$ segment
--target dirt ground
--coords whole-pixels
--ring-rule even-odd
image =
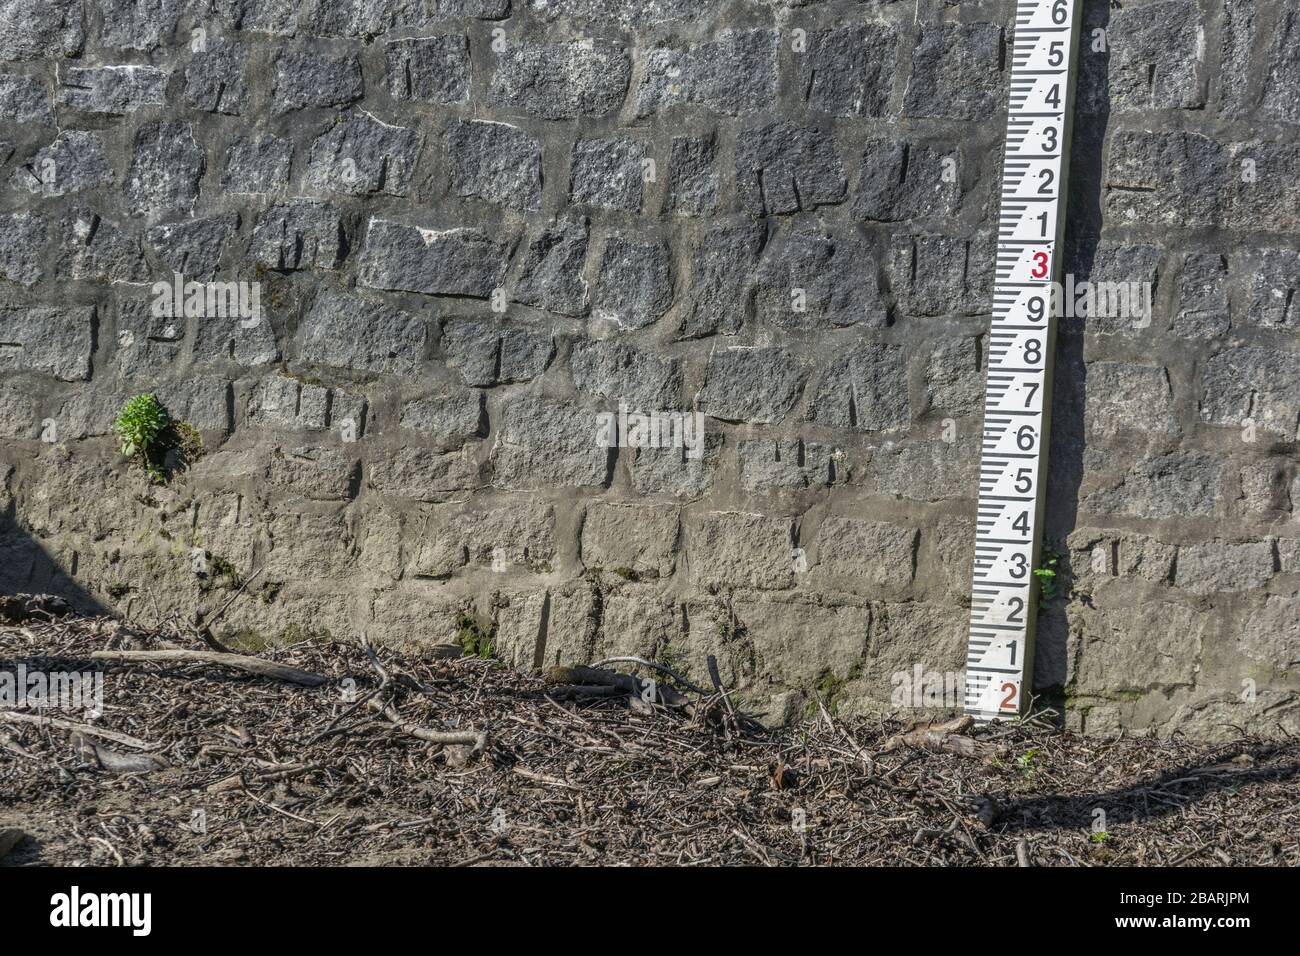
[[[2,865],[826,865],[1300,865],[1300,744],[1245,739],[1218,746],[1132,738],[1106,742],[1061,732],[1045,719],[995,725],[948,738],[944,752],[887,742],[907,727],[894,721],[842,721],[825,711],[802,726],[767,732],[731,712],[722,694],[666,691],[673,704],[634,699],[617,686],[567,686],[518,675],[490,660],[407,655],[337,643],[296,645],[262,657],[327,679],[316,687],[250,674],[222,664],[90,660],[95,650],[207,649],[180,627],[150,634],[113,619],[56,618],[31,606],[0,627],[0,670],[101,672],[105,703],[103,715],[24,709],[0,713],[0,853]],[[450,733],[451,744],[423,739]]]

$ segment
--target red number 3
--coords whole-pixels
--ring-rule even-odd
[[[1033,254],[1032,258],[1036,266],[1031,271],[1032,278],[1042,278],[1047,277],[1049,257],[1047,253],[1041,251]]]

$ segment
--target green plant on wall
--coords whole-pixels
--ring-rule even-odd
[[[153,481],[160,484],[165,483],[169,475],[179,468],[186,467],[200,456],[203,450],[202,440],[197,430],[187,422],[173,420],[166,409],[151,392],[132,397],[124,404],[114,422],[114,430],[119,440],[122,454],[139,462]]]
[[[1038,609],[1040,613],[1059,593],[1059,587],[1058,574],[1062,557],[1061,553],[1051,548],[1044,548],[1041,566],[1034,569],[1033,573],[1038,583]]]

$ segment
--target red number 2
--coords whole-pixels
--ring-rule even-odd
[[[1017,693],[1017,689],[1015,684],[1007,682],[1000,689],[1008,694],[1001,703],[999,709],[1002,710],[1015,709],[1015,700]]]
[[[1042,278],[1047,277],[1049,257],[1046,252],[1041,251],[1033,254],[1032,258],[1036,266],[1031,271],[1032,278]]]

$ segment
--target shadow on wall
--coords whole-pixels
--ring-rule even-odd
[[[1110,118],[1109,49],[1094,49],[1094,31],[1107,29],[1110,18],[1109,0],[1088,0],[1083,13],[1076,98],[1070,152],[1069,186],[1063,271],[1081,280],[1090,276],[1102,227],[1103,147]],[[1084,360],[1084,328],[1080,325],[1059,320],[1055,356],[1051,434],[1046,492],[1047,498],[1043,543],[1065,553],[1064,541],[1076,527],[1085,443],[1086,371]],[[1063,603],[1040,616],[1036,638],[1035,684],[1037,692],[1064,687],[1067,681],[1067,650],[1068,624]]]
[[[42,593],[55,595],[63,599],[77,611],[89,615],[107,615],[115,613],[77,581],[75,559],[72,567],[65,567],[38,542],[25,532],[17,522],[13,504],[0,517],[0,596],[22,593]]]

